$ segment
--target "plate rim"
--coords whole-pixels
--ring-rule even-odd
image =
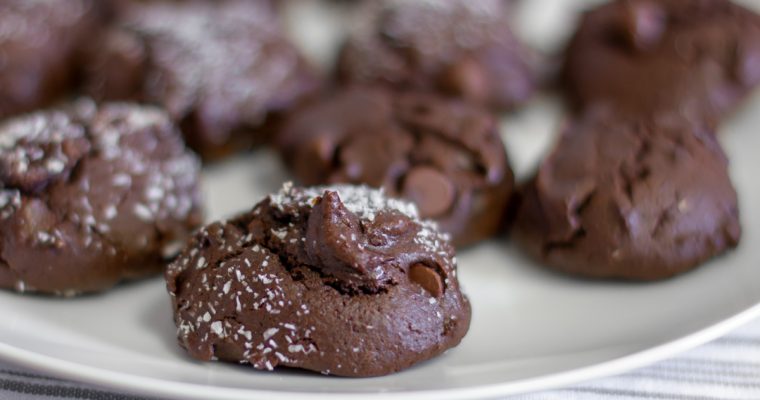
[[[169,397],[175,399],[206,399],[210,398],[234,400],[266,399],[341,400],[355,398],[359,395],[375,400],[401,400],[406,399],[427,400],[454,400],[468,398],[487,398],[520,394],[551,389],[619,374],[663,360],[713,340],[755,319],[760,317],[760,301],[717,322],[675,339],[626,355],[595,364],[547,375],[493,384],[438,390],[426,390],[387,392],[348,392],[344,393],[328,392],[297,392],[232,388],[220,386],[176,382],[95,367],[15,347],[9,344],[0,342],[0,359],[7,362],[64,379],[137,395]]]

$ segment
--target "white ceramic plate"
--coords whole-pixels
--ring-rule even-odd
[[[138,393],[187,399],[322,398],[336,399],[365,394],[373,398],[402,399],[437,399],[491,397],[552,387],[619,372],[661,359],[719,335],[760,314],[760,248],[754,246],[760,239],[760,187],[756,184],[760,166],[760,132],[755,132],[760,124],[760,99],[754,99],[722,129],[722,139],[732,161],[732,174],[740,194],[744,232],[743,245],[736,251],[674,280],[652,284],[633,284],[582,281],[548,273],[534,265],[501,238],[460,253],[460,277],[474,309],[471,330],[460,346],[438,358],[392,376],[368,379],[347,379],[292,372],[257,372],[248,367],[192,361],[177,347],[169,302],[161,278],[125,285],[103,295],[66,300],[0,293],[0,357],[55,375]],[[287,178],[273,153],[263,150],[215,166],[205,173],[204,181],[212,219],[250,207],[263,195],[275,189]],[[519,114],[506,118],[503,133],[518,174],[524,176],[535,165],[556,127],[561,112],[553,102],[540,99]],[[539,1],[523,15],[548,16],[540,8],[560,2]],[[559,28],[569,25],[564,21],[550,24]],[[310,14],[301,8],[295,15]],[[541,43],[557,40],[547,37]]]

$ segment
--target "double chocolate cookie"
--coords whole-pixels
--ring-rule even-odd
[[[294,188],[286,184],[280,192],[267,197],[249,212],[227,221],[217,222],[200,230],[184,251],[167,269],[166,278],[174,309],[180,344],[196,359],[250,363],[254,368],[271,370],[278,366],[299,368],[340,376],[376,376],[395,372],[437,355],[458,344],[468,330],[470,318],[470,304],[459,288],[453,247],[433,223],[420,220],[413,204],[384,197],[380,191],[362,187],[342,186],[318,188]]]
[[[617,0],[601,6],[586,13],[568,47],[563,73],[564,84],[571,102],[579,109],[598,102],[606,103],[630,114],[655,114],[663,109],[684,114],[690,118],[705,118],[716,121],[734,108],[741,99],[760,82],[760,16],[727,0],[696,0],[692,1],[670,0]]]
[[[146,2],[132,0],[117,3],[115,23],[90,50],[87,91],[99,99],[134,99],[158,104],[167,109],[172,118],[180,124],[188,144],[207,159],[213,159],[267,139],[265,124],[269,123],[279,111],[289,106],[316,86],[315,78],[297,50],[284,36],[270,2],[264,0],[180,1],[161,0]]]
[[[510,7],[502,0],[453,0],[441,1],[419,0],[395,0],[380,2],[368,2],[358,18],[356,28],[342,50],[339,61],[339,77],[345,82],[382,83],[405,89],[411,88],[435,91],[499,109],[510,109],[525,102],[535,90],[536,82],[530,60],[533,56],[511,32],[508,17]]]
[[[633,120],[594,109],[565,130],[553,151],[540,167],[538,173],[524,188],[513,236],[523,248],[540,261],[557,270],[584,277],[644,280],[663,279],[691,269],[737,245],[741,235],[737,197],[727,172],[727,162],[711,131],[677,116]]]
[[[0,4],[0,118],[22,113],[50,104],[72,88],[77,62],[77,50],[92,34],[99,22],[98,14],[95,9],[96,1],[86,0],[56,1],[26,0],[2,0]]]
[[[99,106],[83,99],[63,109],[44,111],[11,119],[0,125],[0,288],[68,295],[105,289],[124,279],[136,278],[161,271],[165,258],[177,252],[179,246],[202,221],[198,185],[199,162],[185,147],[180,135],[165,113],[157,109],[117,103]]]
[[[282,156],[300,181],[308,185],[327,183],[358,183],[384,188],[389,195],[413,200],[419,208],[422,217],[436,220],[443,231],[450,233],[456,246],[470,244],[493,235],[501,228],[514,181],[505,150],[491,114],[475,106],[458,101],[444,99],[431,94],[395,92],[381,87],[353,87],[345,89],[294,112],[284,123],[277,140]]]

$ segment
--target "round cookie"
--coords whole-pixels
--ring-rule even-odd
[[[359,377],[384,375],[404,369],[440,354],[458,344],[469,328],[470,304],[459,288],[454,252],[445,235],[438,232],[434,223],[420,220],[413,204],[387,198],[379,190],[350,186],[295,188],[286,184],[281,191],[262,200],[251,211],[230,220],[214,223],[202,229],[167,270],[166,279],[174,310],[180,344],[192,357],[203,360],[220,360],[251,364],[254,368],[271,370],[278,366],[299,368],[333,375]]]
[[[13,115],[31,111],[37,108],[48,105],[56,100],[72,87],[77,60],[77,49],[92,33],[99,21],[95,6],[97,2],[89,0],[54,1],[32,0],[3,0],[0,4],[0,119]]]
[[[157,109],[117,103],[96,106],[92,101],[81,100],[60,109],[43,111],[11,119],[0,125],[0,288],[66,295],[103,290],[124,279],[137,278],[162,271],[166,258],[179,251],[178,244],[184,242],[202,222],[198,184],[199,162],[185,147],[180,135],[165,113]]]
[[[737,245],[741,235],[737,197],[727,172],[727,161],[712,132],[678,117],[664,117],[633,120],[594,109],[565,129],[558,143],[540,167],[537,174],[522,191],[522,197],[512,237],[532,256],[554,269],[578,276],[638,280],[654,280],[667,278],[691,269]]]
[[[514,179],[503,144],[496,128],[494,118],[483,109],[459,101],[443,99],[431,94],[394,92],[380,87],[352,87],[344,89],[293,112],[285,122],[277,137],[278,146],[284,159],[298,179],[306,185],[329,183],[358,183],[384,188],[389,195],[406,198],[415,202],[422,217],[436,220],[443,231],[450,233],[456,246],[471,244],[491,236],[500,230],[513,189]]]
[[[389,84],[404,89],[412,88],[439,92],[498,109],[511,109],[525,102],[535,90],[536,80],[531,61],[533,54],[511,33],[508,15],[511,7],[504,0],[451,0],[445,1],[423,0],[392,0],[381,2],[367,2],[366,7],[360,11],[356,26],[341,52],[338,67],[338,75],[344,82],[379,83]]]
[[[732,110],[745,95],[760,82],[760,16],[727,0],[682,1],[678,0],[617,0],[603,5],[586,13],[566,50],[566,57],[563,69],[563,82],[571,103],[578,109],[597,102],[609,104],[626,113],[653,115],[663,109],[669,112],[679,112],[691,118],[706,118],[714,122]]]
[[[235,151],[267,140],[267,127],[281,110],[288,107],[315,87],[316,79],[297,50],[283,35],[278,19],[269,2],[264,0],[182,1],[159,0],[148,2],[133,1],[118,2],[114,24],[91,49],[87,68],[86,91],[98,99],[133,99],[157,104],[167,109],[172,118],[180,124],[187,143],[205,159],[216,159]]]

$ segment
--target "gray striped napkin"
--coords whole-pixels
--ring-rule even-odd
[[[760,318],[747,325],[723,337],[674,358],[618,376],[582,383],[565,388],[517,396],[512,400],[592,400],[691,399],[697,400],[730,399],[755,400],[760,398]],[[99,400],[140,400],[144,398],[49,377],[0,362],[0,400],[35,400],[76,399]]]

